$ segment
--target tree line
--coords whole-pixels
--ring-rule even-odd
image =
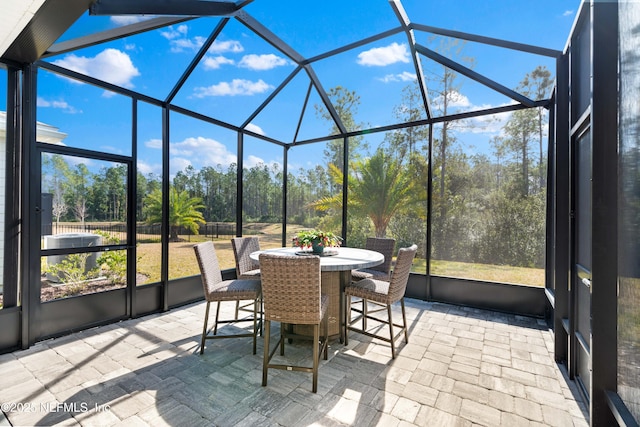
[[[326,145],[324,164],[316,165],[315,170],[301,169],[287,173],[287,215],[289,223],[340,232],[342,217],[342,183],[348,176],[347,239],[350,245],[363,245],[366,236],[393,236],[400,246],[418,243],[422,257],[426,257],[427,220],[432,224],[431,256],[435,259],[535,267],[544,267],[546,159],[544,146],[546,115],[542,107],[512,112],[498,135],[491,140],[491,152],[473,155],[465,148],[463,120],[434,126],[433,153],[429,156],[428,127],[422,126],[386,132],[383,143],[371,150],[365,137],[351,137],[349,171],[342,171],[342,147],[339,141]],[[189,166],[176,174],[171,184],[171,202],[186,205],[191,213],[181,215],[194,225],[204,222],[235,222],[237,206],[242,209],[245,222],[282,222],[283,170],[277,165],[258,164],[244,169],[242,204],[237,204],[237,164],[205,166],[199,170]],[[52,193],[53,205],[52,213],[55,221],[126,221],[126,167],[122,165],[104,167],[94,174],[82,163],[74,164],[62,155],[46,155],[43,159],[43,192]],[[142,222],[159,222],[160,176],[137,174],[136,218]],[[341,118],[353,129],[364,128],[364,123],[357,123],[355,114],[360,101],[357,93],[336,86],[329,94]],[[437,88],[437,112],[446,116],[459,93],[454,71],[446,70],[431,87]],[[533,99],[543,98],[552,86],[551,74],[545,67],[538,67],[525,76],[517,89]],[[398,121],[411,121],[421,117],[419,94],[414,85],[405,88],[402,104],[393,109]],[[433,159],[431,218],[427,218],[427,174],[429,158]]]

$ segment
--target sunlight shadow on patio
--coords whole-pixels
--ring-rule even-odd
[[[550,415],[577,425],[586,425],[580,407],[547,351],[543,325],[534,319],[438,304],[407,300],[407,315],[410,326],[409,345],[398,339],[398,357],[392,361],[388,344],[353,333],[348,348],[333,340],[328,361],[321,361],[317,395],[311,392],[310,373],[270,371],[268,387],[261,387],[262,339],[256,356],[251,354],[251,339],[218,340],[208,343],[204,355],[199,355],[199,340],[204,308],[203,302],[169,312],[76,333],[67,337],[42,342],[28,350],[0,356],[0,371],[11,370],[10,383],[0,391],[1,401],[30,403],[39,410],[31,412],[9,412],[7,417],[15,425],[45,425],[74,422],[107,425],[127,424],[170,425],[200,424],[233,425],[277,424],[290,426],[318,424],[341,425],[382,425],[404,421],[424,426],[435,420],[462,424],[498,425],[507,420],[518,420],[524,416],[542,423]],[[287,346],[286,358],[293,363],[310,362],[308,343],[294,343]],[[530,414],[519,414],[517,409],[527,401],[533,410]],[[224,326],[223,332],[234,333],[234,326]]]

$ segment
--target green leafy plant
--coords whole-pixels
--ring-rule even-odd
[[[126,250],[116,250],[112,251],[102,252],[97,261],[101,274],[107,277],[112,284],[122,284],[126,283],[127,267],[127,255]],[[103,244],[119,244],[120,240],[116,235],[106,232],[97,229],[94,233],[102,236]]]
[[[342,239],[338,236],[331,232],[327,232],[313,229],[315,230],[307,230],[299,231],[293,239],[293,245],[296,247],[305,248],[309,248],[315,245],[326,247],[335,247],[340,246]]]
[[[83,253],[79,254],[70,254],[60,262],[46,267],[46,273],[53,275],[66,284],[66,290],[65,295],[73,295],[82,291],[85,287],[88,280],[96,277],[97,273],[95,270],[86,271],[86,262],[91,253]]]
[[[103,252],[97,261],[102,274],[106,276],[112,284],[117,284],[126,283],[127,263],[126,265],[127,258],[125,250],[117,250],[113,251]]]

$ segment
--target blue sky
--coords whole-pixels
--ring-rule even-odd
[[[251,114],[296,68],[290,60],[236,20],[232,19],[174,99],[175,104],[236,125],[242,125]],[[220,18],[202,18],[54,57],[47,61],[164,100],[218,22]],[[404,0],[403,5],[411,22],[560,50],[564,47],[579,4],[579,0],[497,0],[487,1],[449,0]],[[398,21],[387,0],[327,1],[315,2],[256,0],[244,10],[304,57],[312,57],[398,26]],[[393,111],[402,104],[401,88],[415,83],[415,72],[405,36],[402,33],[312,64],[325,90],[340,85],[356,92],[361,100],[356,117],[357,122],[369,127],[395,123]],[[79,84],[41,70],[38,82],[38,120],[57,127],[67,135],[63,144],[130,155],[130,102],[125,98],[88,85]],[[225,166],[236,160],[236,133],[173,113],[171,128],[171,174],[188,166]],[[553,71],[554,62],[547,58],[467,42],[462,54],[474,59],[474,70],[512,88],[538,65],[545,65]],[[248,124],[249,129],[286,142],[293,139],[309,84],[307,74],[301,71],[263,112]],[[161,170],[160,135],[161,113],[157,107],[140,105],[138,158],[140,172],[159,174]],[[470,110],[511,103],[510,99],[461,76],[458,110]],[[84,15],[59,41],[66,40],[140,20],[135,17],[95,17]],[[487,151],[487,141],[498,132],[503,116],[497,122],[475,121],[466,126],[460,137],[476,151]],[[282,163],[282,148],[248,138],[244,165]],[[330,124],[319,119],[313,106],[322,104],[313,90],[300,127],[299,140],[327,135]],[[290,150],[290,168],[308,167],[321,161],[323,144],[316,144]],[[435,49],[441,40],[430,34],[416,31],[416,38],[419,44]],[[441,67],[423,57],[421,61],[427,75],[437,78]],[[368,140],[374,146],[379,143],[383,135],[373,135]]]

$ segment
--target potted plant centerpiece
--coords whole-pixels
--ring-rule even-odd
[[[331,232],[327,232],[313,229],[315,230],[307,230],[299,231],[293,239],[293,244],[295,247],[299,247],[303,249],[311,248],[314,254],[322,254],[325,248],[330,247],[339,247],[342,239],[338,236]]]

